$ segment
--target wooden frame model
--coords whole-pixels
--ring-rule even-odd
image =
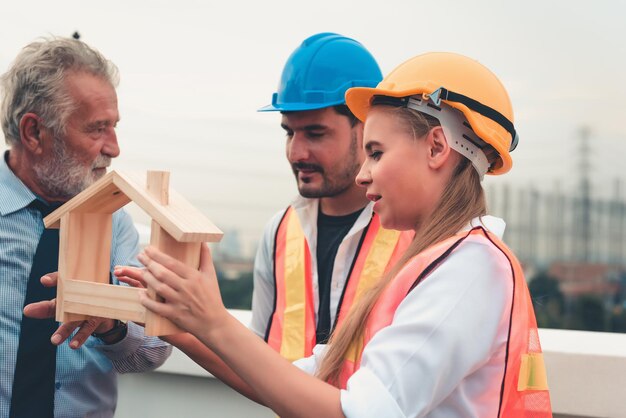
[[[59,254],[56,320],[62,322],[82,320],[94,316],[145,323],[145,335],[156,336],[173,334],[181,331],[175,325],[166,319],[146,310],[139,302],[140,289],[109,284],[112,230],[112,214],[132,200],[152,218],[150,244],[190,266],[198,268],[202,242],[218,242],[223,234],[215,225],[181,196],[169,190],[169,172],[149,171],[143,175],[112,171],[45,218],[44,223],[46,228],[60,228]],[[149,297],[156,298],[156,292],[148,288]]]

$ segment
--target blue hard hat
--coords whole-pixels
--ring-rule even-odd
[[[382,74],[378,65],[374,58],[364,46],[355,40],[333,33],[319,33],[308,38],[291,54],[285,65],[277,92],[273,94],[272,104],[259,109],[259,111],[301,111],[318,109],[341,104],[345,104],[345,91],[352,87],[375,87],[382,79]]]

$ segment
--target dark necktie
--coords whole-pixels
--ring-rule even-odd
[[[54,414],[54,403],[56,356],[56,347],[50,342],[50,338],[58,326],[53,318],[43,320],[39,319],[33,319],[22,316],[19,344],[16,362],[12,393],[10,414],[10,418],[52,418]],[[24,305],[44,300],[49,300],[55,297],[56,288],[47,288],[40,284],[40,278],[47,273],[58,271],[59,229],[44,229],[35,253],[29,278]],[[38,210],[43,218],[60,206],[49,206],[37,198],[28,206]]]

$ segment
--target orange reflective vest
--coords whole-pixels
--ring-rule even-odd
[[[276,232],[274,259],[275,296],[274,309],[269,322],[265,338],[268,344],[288,360],[292,361],[311,355],[316,342],[315,308],[313,290],[313,282],[309,247],[295,209],[289,206],[284,215]],[[335,329],[340,325],[352,305],[366,289],[382,276],[387,269],[393,265],[407,248],[414,236],[413,232],[401,232],[381,228],[378,216],[374,214],[362,237],[354,262],[345,285],[335,323]]]
[[[504,418],[547,418],[552,416],[546,375],[533,307],[522,269],[517,259],[503,242],[491,233],[479,227],[452,237],[430,247],[413,258],[402,270],[383,292],[370,313],[363,338],[354,342],[345,359],[339,382],[340,388],[345,389],[349,378],[359,367],[363,349],[378,331],[391,324],[397,308],[408,293],[442,262],[460,244],[470,235],[482,235],[500,250],[510,262],[513,284],[513,291],[506,359],[498,416]]]

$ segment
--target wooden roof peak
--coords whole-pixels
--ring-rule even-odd
[[[223,234],[209,219],[179,194],[169,188],[169,172],[151,171],[145,173],[123,172],[112,170],[100,179],[63,205],[44,219],[45,228],[59,228],[61,217],[68,212],[91,213],[112,213],[121,208],[131,201],[135,203],[175,239],[180,242],[216,242],[220,240]]]

